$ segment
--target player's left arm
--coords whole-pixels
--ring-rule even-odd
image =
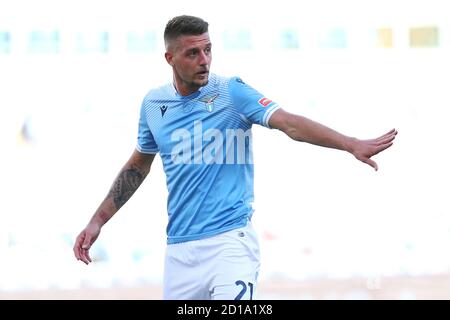
[[[279,109],[272,114],[269,120],[270,127],[278,129],[282,131],[287,135],[294,140],[308,143],[324,147],[333,148],[346,151],[354,155],[359,160],[371,166],[378,171],[378,166],[376,162],[371,159],[371,157],[392,146],[394,140],[398,130],[393,129],[378,138],[366,140],[362,140],[344,135],[334,130],[303,116],[293,114],[281,109]]]

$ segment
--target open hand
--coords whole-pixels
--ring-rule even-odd
[[[393,145],[393,141],[398,133],[396,129],[392,129],[387,133],[375,139],[363,140],[354,139],[352,143],[351,152],[357,159],[371,166],[376,170],[378,170],[378,166],[376,162],[371,159],[371,157],[385,150]]]

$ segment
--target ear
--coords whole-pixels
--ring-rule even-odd
[[[165,54],[165,58],[168,64],[172,66],[174,65],[173,58],[173,53],[169,52],[166,52]]]

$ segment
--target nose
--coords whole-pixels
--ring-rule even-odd
[[[210,58],[209,54],[206,53],[202,51],[201,52],[199,56],[199,64],[203,66],[204,65],[208,65],[210,60]]]

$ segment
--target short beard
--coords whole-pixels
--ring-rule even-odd
[[[201,88],[202,87],[206,86],[209,82],[209,81],[208,77],[201,85],[196,82],[191,82],[189,85],[190,88],[193,89],[197,90]]]

